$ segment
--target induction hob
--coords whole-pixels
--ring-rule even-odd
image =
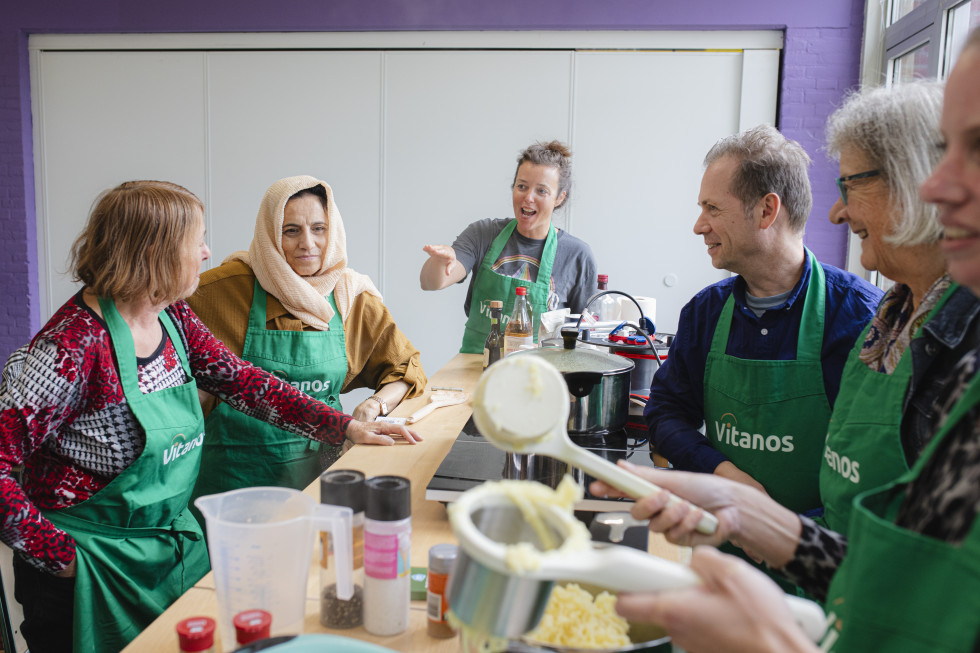
[[[568,471],[584,489],[585,497],[575,505],[576,510],[602,512],[623,510],[632,500],[597,497],[589,493],[587,485],[595,479],[578,468],[570,468],[563,463],[540,455],[520,455],[503,452],[492,445],[479,433],[471,417],[464,426],[452,447],[427,486],[425,499],[446,502],[455,501],[461,493],[486,481],[497,481],[506,477],[538,481],[554,487]],[[628,423],[627,428],[607,434],[570,434],[571,441],[613,463],[624,458],[635,464],[648,467],[657,467],[648,444],[646,428]]]

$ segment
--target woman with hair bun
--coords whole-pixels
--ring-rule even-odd
[[[597,288],[597,267],[590,247],[583,241],[552,225],[552,212],[567,205],[571,189],[571,153],[565,145],[557,141],[535,143],[520,153],[512,187],[514,218],[486,219],[471,223],[451,245],[426,245],[423,249],[429,256],[419,273],[422,290],[440,290],[462,281],[473,271],[464,305],[467,320],[460,353],[481,353],[489,330],[489,305],[491,300],[503,300],[503,315],[511,313],[517,286],[526,286],[535,319],[535,338],[540,313],[567,307],[574,313],[580,313]]]

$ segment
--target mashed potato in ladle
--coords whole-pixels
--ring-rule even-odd
[[[555,367],[539,356],[510,356],[487,368],[477,385],[473,402],[473,419],[480,433],[499,449],[510,452],[543,454],[564,462],[608,483],[632,497],[641,497],[661,491],[657,486],[572,443],[566,429],[570,405],[568,390],[564,379]],[[710,535],[717,527],[717,519],[705,512],[697,529]],[[682,501],[678,497],[672,496],[671,501]]]

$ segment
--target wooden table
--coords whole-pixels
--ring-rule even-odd
[[[442,503],[425,500],[426,487],[471,413],[470,402],[438,409],[412,427],[423,436],[424,442],[418,445],[399,443],[392,447],[354,446],[333,465],[332,469],[357,469],[369,476],[392,474],[409,478],[412,486],[412,566],[427,566],[429,549],[433,544],[455,541]],[[412,601],[409,628],[400,635],[385,637],[371,635],[361,627],[345,630],[331,630],[320,625],[319,582],[317,567],[313,563],[307,593],[305,631],[338,634],[376,643],[397,651],[410,652],[424,651],[441,652],[459,651],[458,638],[434,639],[426,634],[425,601]],[[172,605],[124,649],[124,653],[179,651],[175,625],[188,616],[207,615],[218,620],[218,607],[212,574],[209,573]],[[428,403],[431,387],[460,387],[472,394],[482,368],[482,356],[459,353],[432,377],[425,395],[402,403],[392,412],[392,416],[407,416]],[[684,560],[688,551],[669,544],[660,536],[651,534],[651,552],[673,560]],[[319,501],[319,481],[306,488],[306,493]],[[223,650],[234,650],[233,645]]]

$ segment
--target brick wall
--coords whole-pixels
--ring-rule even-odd
[[[781,84],[779,122],[782,132],[801,143],[813,160],[811,175],[814,203],[805,238],[806,244],[823,260],[839,267],[845,267],[848,230],[830,225],[828,218],[829,209],[837,199],[835,179],[838,175],[836,164],[827,155],[824,144],[824,131],[827,118],[840,105],[844,93],[858,84],[858,67],[854,63],[860,60],[860,33],[852,29],[816,29],[787,29]]]
[[[33,159],[31,152],[27,38],[6,28],[0,31],[0,244],[0,358],[1,363],[16,348],[27,341],[40,326],[37,308],[38,298],[36,232],[34,228]],[[26,93],[27,101],[22,101]]]

